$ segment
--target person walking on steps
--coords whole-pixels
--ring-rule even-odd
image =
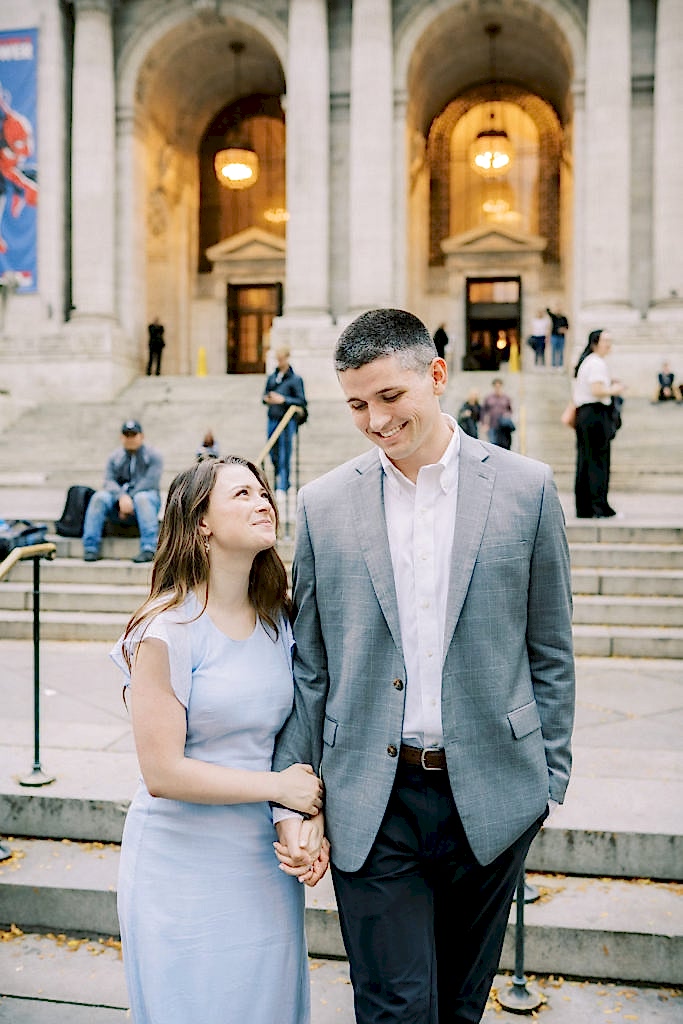
[[[159,452],[145,443],[141,424],[137,420],[129,419],[121,426],[121,444],[107,459],[102,488],[96,491],[88,503],[83,530],[83,561],[94,562],[101,558],[100,549],[105,523],[109,521],[122,525],[137,524],[140,535],[140,549],[133,562],[151,562],[154,557],[158,534],[158,520],[161,503],[160,484],[163,462]]]
[[[277,740],[274,761],[276,771],[303,760],[319,770],[325,785],[324,817],[341,928],[350,966],[357,1024],[472,1024],[481,1020],[500,956],[513,895],[529,846],[555,802],[562,802],[570,775],[574,695],[570,566],[562,509],[549,466],[467,436],[439,407],[449,376],[425,325],[406,310],[378,309],[362,314],[343,331],[336,346],[335,367],[354,424],[374,448],[302,487],[299,497],[293,577],[295,706]],[[296,865],[303,821],[277,815],[280,845]]]
[[[268,406],[267,417],[267,437],[270,438],[291,405],[296,405],[303,410],[303,418],[295,414],[281,433],[270,453],[275,475],[275,496],[281,516],[286,518],[287,496],[290,485],[290,468],[293,440],[300,422],[304,421],[307,408],[303,378],[296,374],[290,364],[290,351],[285,345],[276,350],[277,367],[267,378],[262,401]]]

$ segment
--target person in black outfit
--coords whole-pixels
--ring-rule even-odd
[[[164,335],[164,328],[157,316],[152,323],[148,325],[148,331],[149,339],[148,343],[149,355],[146,374],[151,376],[153,365],[156,366],[155,374],[160,375],[161,360],[162,352],[165,346]]]
[[[669,363],[665,361],[662,365],[661,371],[658,375],[658,386],[657,401],[676,401],[680,400],[682,396],[679,388],[674,386],[674,374],[670,369]]]
[[[445,358],[445,349],[449,342],[449,338],[445,330],[445,326],[442,322],[438,327],[434,334],[433,339],[439,358]]]
[[[266,382],[262,402],[268,406],[267,423],[267,435],[269,439],[291,405],[296,405],[306,411],[306,400],[303,379],[294,372],[289,362],[290,353],[286,345],[276,349],[277,369],[270,374]],[[295,414],[280,435],[270,452],[275,474],[275,489],[278,506],[282,511],[290,483],[290,467],[292,443],[300,420]]]
[[[569,324],[565,315],[561,313],[554,313],[549,309],[546,310],[551,320],[551,364],[553,368],[560,368],[563,366],[564,358],[565,339]]]

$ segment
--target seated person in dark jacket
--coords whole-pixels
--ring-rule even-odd
[[[473,437],[478,438],[478,424],[481,417],[481,408],[478,391],[473,389],[468,394],[465,400],[459,409],[457,421],[459,426],[468,434]]]
[[[153,560],[158,538],[158,522],[161,500],[159,487],[162,469],[162,458],[159,452],[145,444],[141,424],[136,420],[130,419],[123,423],[121,430],[121,446],[110,455],[106,465],[102,489],[96,491],[88,504],[83,531],[84,561],[96,561],[100,559],[100,546],[106,520],[124,524],[137,523],[140,534],[140,550],[133,559],[134,562],[149,562]]]
[[[661,371],[658,375],[658,386],[657,401],[661,401],[680,400],[681,396],[680,389],[674,386],[674,374],[670,369],[669,363],[665,361],[662,365]]]
[[[267,421],[267,435],[269,439],[291,405],[295,405],[307,410],[303,379],[294,372],[289,362],[290,352],[286,345],[276,349],[277,369],[267,378],[262,401],[268,406]],[[276,498],[281,509],[290,484],[290,466],[293,438],[297,430],[298,421],[296,413],[280,435],[270,453],[274,469]]]

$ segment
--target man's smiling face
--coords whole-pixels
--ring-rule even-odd
[[[337,374],[356,427],[384,452],[390,460],[410,478],[414,477],[421,466],[434,463],[441,457],[450,437],[450,430],[441,412],[439,397],[444,392],[447,380],[446,365],[442,359],[436,357],[426,370],[421,372],[403,367],[396,354],[379,358],[356,369],[348,369]]]

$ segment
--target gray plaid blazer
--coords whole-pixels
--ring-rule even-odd
[[[572,609],[569,559],[563,513],[549,466],[461,434],[457,509],[447,610],[442,696],[444,742],[452,792],[472,850],[482,864],[491,862],[542,814],[549,798],[562,802],[569,778],[574,707],[574,669],[571,622]],[[278,770],[295,761],[309,763],[322,773],[326,794],[326,825],[334,863],[344,871],[358,870],[365,860],[382,820],[395,778],[406,691],[393,683],[406,677],[383,501],[383,469],[374,449],[305,486],[299,495],[294,573],[295,698],[293,710],[276,743],[274,767]]]

